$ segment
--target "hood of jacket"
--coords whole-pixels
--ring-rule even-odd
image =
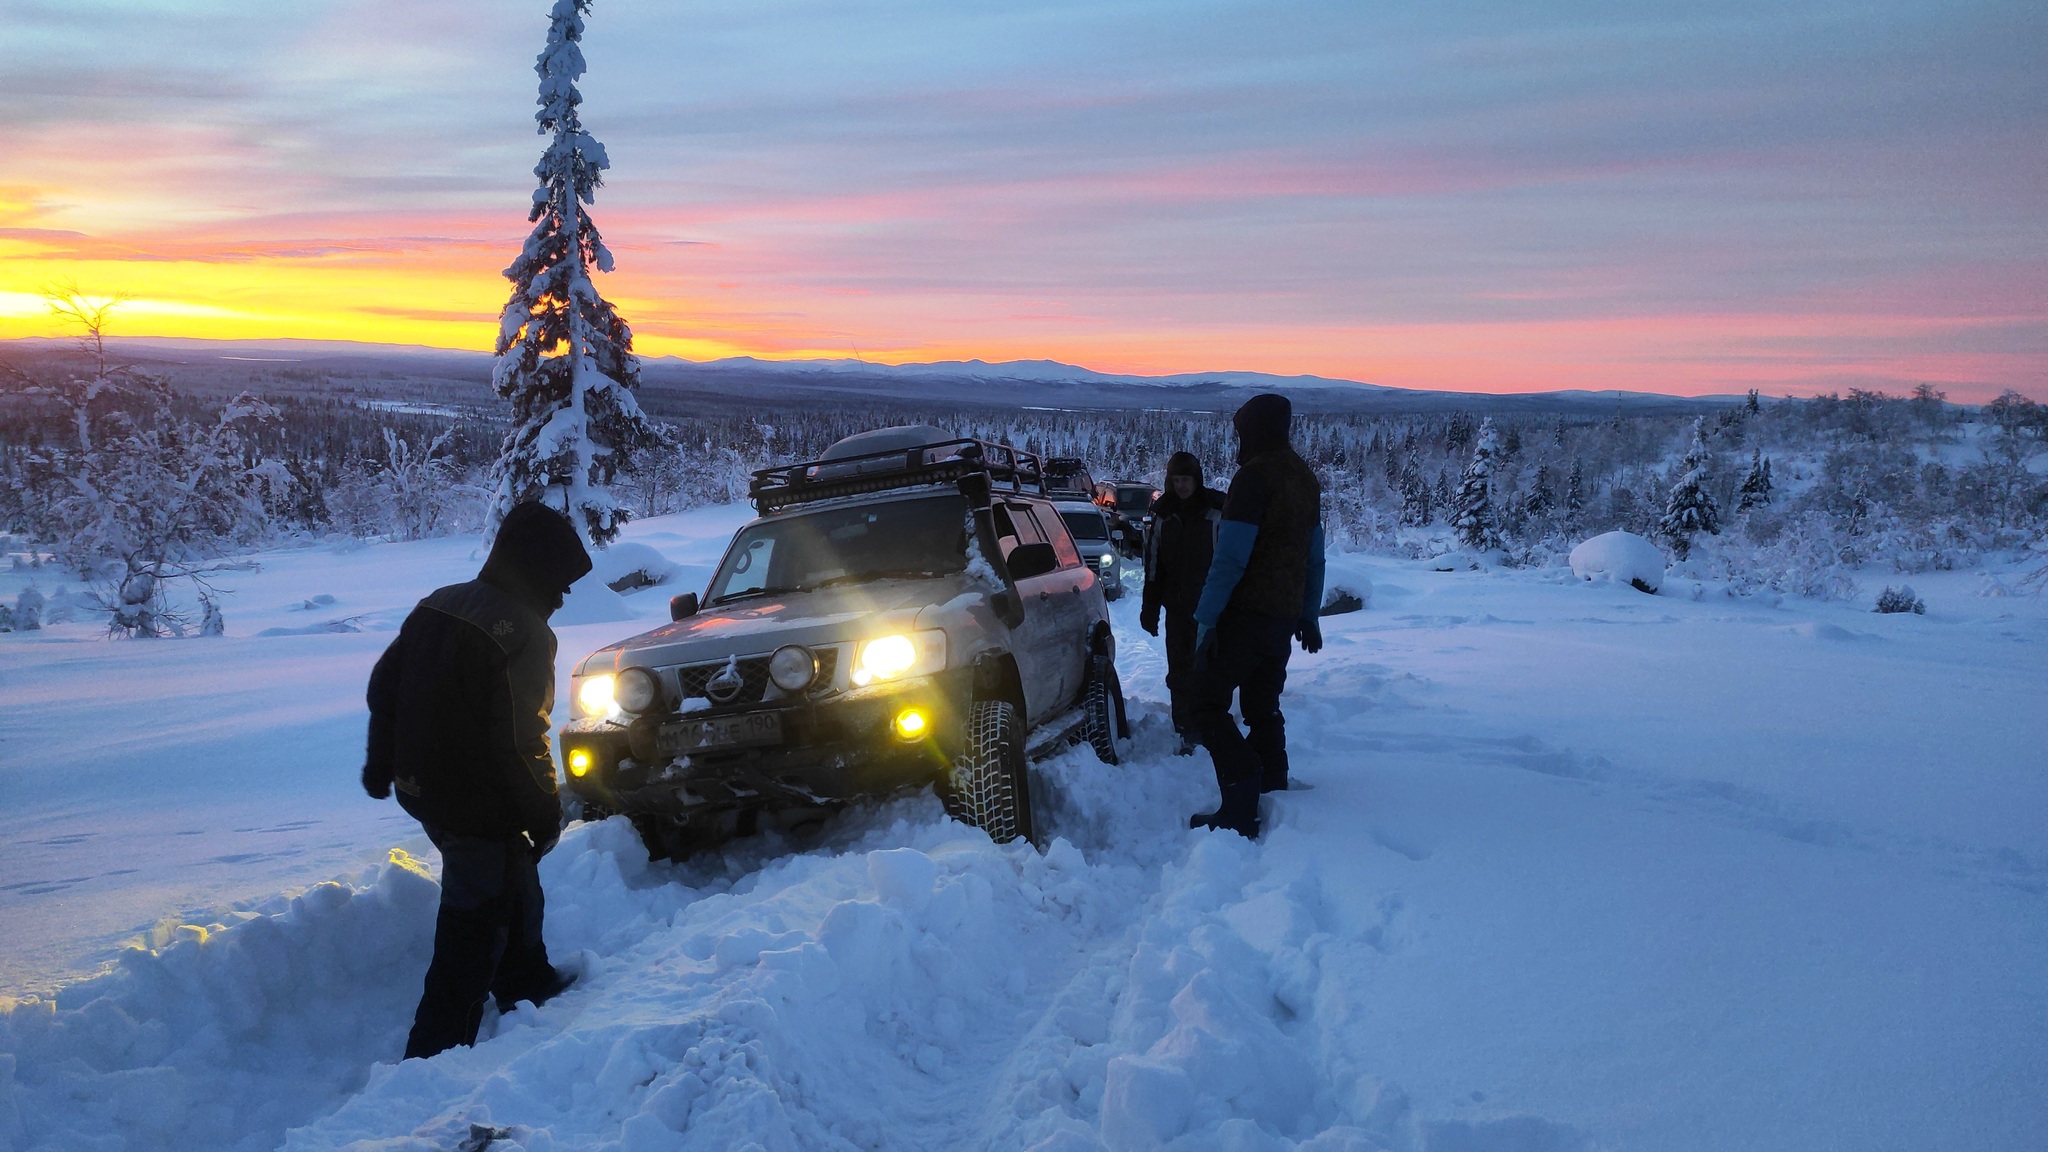
[[[1220,496],[1205,486],[1203,469],[1199,458],[1192,453],[1180,450],[1169,458],[1161,494],[1154,503],[1153,513],[1158,516],[1174,516],[1188,510],[1205,511],[1212,506],[1220,507]],[[1176,495],[1171,479],[1178,475],[1187,475],[1194,479],[1194,492],[1185,502]]]
[[[1239,440],[1237,461],[1240,465],[1260,455],[1289,445],[1291,426],[1291,403],[1286,397],[1276,393],[1264,393],[1252,397],[1234,415],[1233,424]]]
[[[592,569],[592,562],[576,529],[565,516],[539,503],[519,503],[504,517],[478,578],[526,604],[544,619],[559,609],[571,585]]]

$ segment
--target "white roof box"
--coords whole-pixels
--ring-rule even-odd
[[[955,434],[931,425],[912,425],[871,430],[843,438],[828,448],[819,459],[829,461],[874,453],[908,450],[926,445],[942,443],[956,439]]]

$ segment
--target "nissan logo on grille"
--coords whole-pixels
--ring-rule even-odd
[[[710,699],[718,703],[729,703],[739,694],[744,685],[744,679],[735,664],[729,663],[709,679],[705,685],[705,690]]]

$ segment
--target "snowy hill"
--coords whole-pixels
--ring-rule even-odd
[[[788,404],[814,399],[918,402],[965,406],[1229,411],[1258,391],[1284,391],[1304,411],[1389,413],[1472,412],[1574,412],[1607,416],[1622,408],[1632,412],[1677,412],[1725,407],[1733,397],[1678,397],[1650,392],[1588,391],[1473,393],[1407,389],[1315,376],[1223,371],[1153,376],[1106,373],[1044,359],[992,363],[975,360],[892,365],[849,358],[782,360],[736,357],[699,362],[672,357],[643,358],[643,394],[655,399],[666,390],[683,396],[757,402],[765,394]],[[109,347],[168,374],[184,386],[228,394],[253,384],[268,392],[294,390],[331,392],[335,381],[395,398],[413,397],[424,387],[438,400],[456,383],[478,404],[493,403],[486,388],[492,359],[484,353],[419,347],[296,340],[224,341],[131,337],[108,339]],[[29,358],[54,356],[71,348],[69,340],[23,339],[0,342],[0,350]]]
[[[811,842],[752,841],[682,866],[650,863],[623,821],[574,827],[544,864],[550,946],[583,980],[555,1003],[490,1021],[478,1047],[396,1064],[432,935],[435,859],[416,826],[357,789],[366,671],[414,599],[477,565],[472,539],[265,552],[230,580],[225,638],[111,643],[80,621],[0,641],[0,1148],[455,1149],[477,1123],[506,1131],[491,1149],[1212,1149],[1510,1152],[1563,1149],[2032,1149],[2048,1122],[2048,903],[2041,684],[2048,681],[2048,603],[1981,595],[1983,572],[1916,576],[1928,614],[1876,616],[1863,604],[1735,599],[1675,578],[1655,597],[1555,570],[1458,572],[1342,555],[1332,580],[1370,591],[1366,611],[1325,620],[1326,650],[1294,659],[1286,701],[1301,790],[1273,797],[1262,842],[1186,830],[1185,815],[1215,799],[1206,756],[1173,757],[1158,642],[1137,629],[1135,597],[1113,607],[1137,734],[1121,768],[1077,751],[1038,766],[1057,836],[1044,851],[992,844],[921,795],[847,813]],[[623,598],[638,622],[563,627],[561,664],[664,615],[669,591],[697,587],[745,510],[719,507],[634,523],[625,535],[679,564],[677,582]],[[7,601],[32,573],[6,571]]]

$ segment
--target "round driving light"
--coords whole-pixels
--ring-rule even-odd
[[[652,673],[643,668],[629,668],[619,673],[616,678],[614,691],[617,703],[622,710],[636,714],[646,712],[655,704],[659,697],[658,685]]]
[[[817,674],[817,662],[812,652],[802,646],[788,645],[774,651],[769,663],[769,677],[777,687],[788,692],[800,691],[811,684]]]
[[[591,753],[585,749],[578,748],[570,750],[567,759],[569,772],[572,776],[580,778],[586,776],[590,770],[592,763]]]
[[[585,678],[577,692],[578,703],[587,715],[602,716],[610,714],[616,706],[614,693],[615,683],[613,675],[605,674]]]
[[[897,737],[906,740],[914,740],[926,734],[929,722],[926,714],[920,709],[913,707],[904,709],[894,718],[893,725]]]

